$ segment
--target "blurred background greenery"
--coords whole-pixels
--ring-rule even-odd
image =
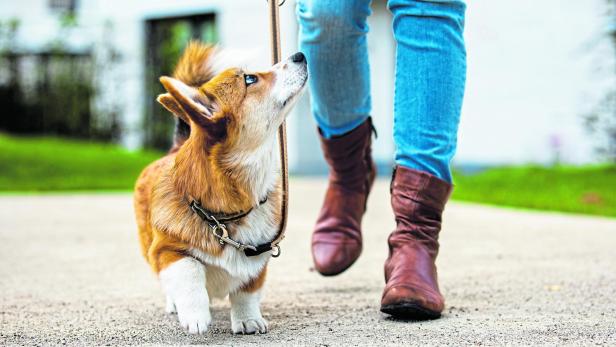
[[[130,191],[143,167],[161,156],[164,152],[154,151],[129,151],[117,145],[62,139],[55,137],[21,137],[0,135],[0,191],[17,193],[22,192],[95,191]],[[532,166],[494,167],[472,174],[455,173],[454,199],[513,207],[583,213],[616,217],[616,165],[607,164],[588,166]]]
[[[155,97],[163,91],[157,77],[171,74],[175,63],[189,40],[195,39],[213,43],[233,39],[235,30],[254,31],[256,19],[250,9],[236,15],[243,21],[229,21],[222,26],[218,9],[228,5],[238,12],[240,6],[217,2],[213,8],[186,5],[191,11],[170,13],[167,7],[140,16],[138,21],[128,20],[124,27],[118,28],[118,20],[103,18],[96,24],[95,35],[83,23],[92,18],[105,17],[85,2],[70,0],[41,0],[36,3],[50,12],[43,17],[35,17],[37,24],[28,21],[22,5],[6,2],[0,5],[0,175],[0,194],[55,192],[130,191],[144,166],[164,154],[172,138],[173,118],[155,102]],[[602,88],[602,98],[578,118],[586,124],[589,136],[601,138],[597,146],[598,159],[589,164],[572,165],[561,157],[562,138],[554,137],[549,146],[551,161],[537,164],[505,164],[458,165],[454,173],[455,186],[453,199],[513,207],[581,213],[616,217],[616,85]],[[616,57],[616,17],[613,0],[600,1],[606,10],[603,19],[609,26],[599,39],[611,41],[611,54]],[[24,38],[37,30],[50,31],[42,43],[30,44]],[[74,42],[75,36],[97,36],[95,43],[79,44]],[[616,64],[608,65],[603,71],[616,76]],[[376,1],[377,12],[384,11],[384,2]],[[110,2],[108,11],[117,13]],[[131,39],[129,32],[141,33]],[[135,49],[134,42],[139,42],[143,46]]]

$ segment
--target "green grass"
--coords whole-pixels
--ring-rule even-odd
[[[141,170],[148,164],[161,156],[161,153],[143,151],[139,152],[130,152],[118,146],[82,141],[43,137],[17,137],[0,134],[0,191],[9,192],[13,191],[26,192],[59,191],[124,191],[131,190]]]
[[[616,217],[616,165],[602,165],[600,166],[590,166],[572,167],[568,166],[546,167],[530,166],[493,168],[474,175],[468,175],[456,174],[454,181],[456,186],[454,190],[453,198],[457,200],[476,202],[496,205],[534,209],[581,213]]]
[[[131,191],[139,172],[149,163],[160,157],[162,153],[149,151],[131,152],[118,146],[64,139],[40,137],[17,137],[0,134],[0,192],[104,191]],[[616,164],[601,166],[563,167],[550,168],[531,166],[494,168],[472,175],[455,174],[454,199],[459,200],[513,207],[581,213],[616,217]]]

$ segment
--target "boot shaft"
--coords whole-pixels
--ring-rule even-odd
[[[395,231],[389,237],[390,250],[411,243],[421,243],[433,259],[435,259],[439,249],[438,238],[441,227],[443,210],[452,190],[452,185],[430,174],[400,166],[397,166],[394,170],[390,187],[391,203],[394,213],[397,226]]]
[[[365,122],[348,133],[341,136],[328,139],[320,136],[322,150],[326,161],[329,167],[329,179],[331,184],[340,184],[356,191],[363,191],[368,187],[365,187],[366,178],[366,173],[373,171],[371,156],[371,137],[373,129],[371,118],[368,118]]]

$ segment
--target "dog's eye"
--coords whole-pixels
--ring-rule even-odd
[[[257,82],[258,81],[258,77],[256,75],[252,75],[246,74],[244,77],[246,86],[248,86]]]

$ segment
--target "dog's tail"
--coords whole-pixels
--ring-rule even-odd
[[[215,46],[206,44],[193,40],[187,46],[177,64],[172,76],[190,86],[198,87],[207,82],[215,76],[217,69],[216,65],[218,59],[216,58],[219,54],[219,49]],[[176,151],[186,140],[190,134],[190,126],[179,117],[176,117],[176,123],[172,148],[171,152]]]

